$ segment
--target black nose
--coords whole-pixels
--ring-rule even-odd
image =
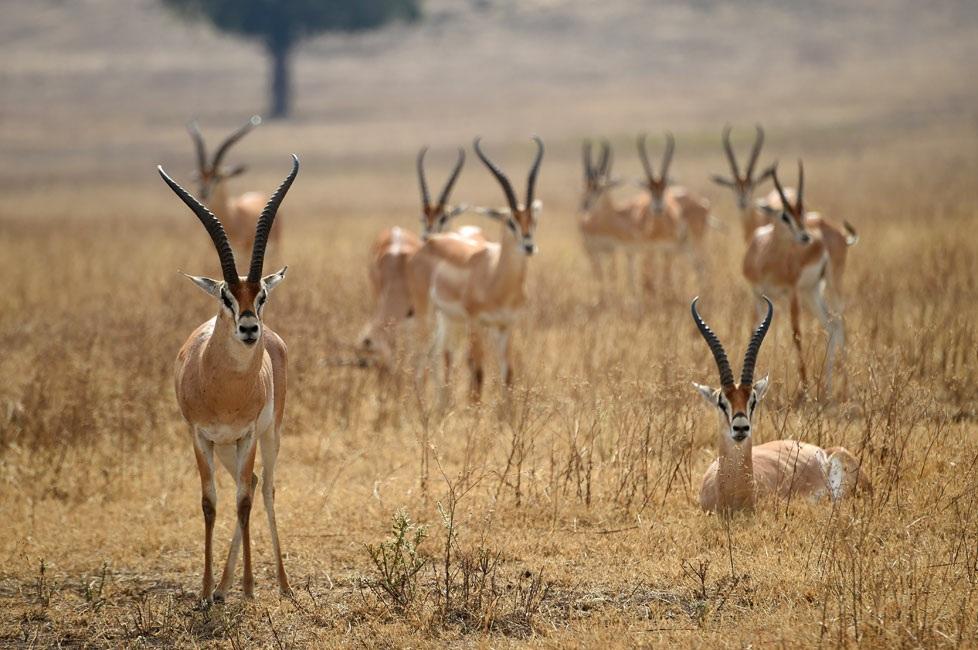
[[[372,344],[372,340],[369,338],[365,338],[363,341],[363,347],[368,349],[371,348]]]
[[[740,442],[747,438],[750,430],[750,425],[743,425],[741,426],[734,426],[733,429],[734,433],[733,438],[735,441]]]
[[[535,251],[534,245],[532,244],[524,244],[524,248],[525,252],[529,255],[532,255]]]
[[[801,242],[806,244],[810,242],[811,238],[807,233],[803,233],[801,237]]]
[[[251,336],[257,335],[260,325],[256,324],[251,326],[241,325],[239,327],[239,331],[243,334]]]

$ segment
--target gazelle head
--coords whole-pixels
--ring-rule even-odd
[[[724,437],[724,444],[745,445],[749,449],[751,444],[752,422],[756,408],[768,388],[768,376],[754,383],[753,376],[758,352],[771,323],[774,310],[770,300],[764,297],[767,304],[767,314],[753,334],[745,354],[740,382],[734,383],[734,375],[724,349],[718,338],[700,316],[697,309],[698,296],[692,301],[691,308],[692,316],[700,332],[710,348],[720,372],[720,388],[714,389],[706,385],[692,384],[705,400],[719,411]]]
[[[209,201],[215,190],[223,180],[242,174],[246,170],[246,166],[242,165],[227,167],[223,166],[223,160],[229,149],[255,127],[261,124],[261,116],[253,115],[250,120],[227,137],[217,149],[212,159],[208,160],[205,143],[196,121],[192,121],[186,126],[195,146],[197,161],[196,179],[199,184],[199,194],[201,201]]]
[[[604,139],[601,143],[601,152],[597,165],[592,164],[592,144],[589,140],[585,140],[583,146],[583,164],[584,168],[583,191],[580,209],[581,213],[589,211],[600,196],[606,191],[618,184],[618,180],[612,179],[611,174],[613,155],[609,142]]]
[[[803,245],[807,245],[813,240],[805,227],[805,211],[803,203],[804,173],[802,161],[798,160],[798,188],[796,192],[792,193],[791,189],[785,190],[782,186],[778,178],[776,166],[772,172],[772,176],[780,201],[780,206],[774,206],[765,201],[758,201],[758,207],[772,219],[776,228],[781,227],[787,228],[796,242]]]
[[[646,134],[639,134],[637,141],[638,152],[645,174],[645,181],[640,181],[640,185],[650,193],[652,210],[657,215],[662,213],[665,205],[665,194],[670,182],[669,171],[675,148],[675,141],[673,135],[667,131],[666,136],[666,144],[661,163],[660,175],[656,177],[649,159],[646,147]]]
[[[427,240],[430,235],[443,232],[449,220],[466,211],[469,206],[464,204],[453,206],[448,205],[448,200],[465,161],[465,151],[459,147],[457,163],[443,188],[436,204],[431,203],[424,170],[424,158],[428,149],[426,145],[419,152],[417,159],[417,170],[421,194],[422,206],[421,220],[422,224],[422,239]]]
[[[750,207],[754,191],[763,181],[774,174],[775,165],[771,165],[755,177],[754,172],[764,141],[764,132],[759,123],[756,127],[756,135],[745,172],[741,175],[735,154],[730,140],[731,128],[730,124],[724,127],[722,138],[725,151],[730,165],[732,178],[728,178],[714,173],[711,177],[714,183],[733,189],[736,195],[737,205],[740,210],[746,210]]]
[[[245,346],[251,347],[263,338],[262,315],[270,292],[284,279],[287,267],[267,276],[262,276],[263,262],[269,234],[279,207],[299,171],[299,159],[293,154],[291,171],[269,200],[258,219],[249,271],[247,277],[240,277],[237,272],[233,251],[220,220],[200,202],[179,185],[158,165],[158,171],[162,178],[185,204],[192,210],[208,232],[218,253],[223,273],[223,281],[199,276],[187,276],[198,287],[218,300],[220,306],[219,319],[230,319],[235,339]]]
[[[534,240],[534,235],[543,203],[534,199],[535,188],[537,177],[544,153],[543,141],[537,136],[532,136],[538,150],[528,175],[526,200],[524,204],[518,203],[515,192],[508,178],[482,151],[478,136],[474,142],[474,148],[478,156],[501,185],[508,203],[508,209],[477,209],[479,213],[501,220],[505,223],[520,245],[520,249],[527,255],[533,255],[537,250]]]

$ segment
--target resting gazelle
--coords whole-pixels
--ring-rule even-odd
[[[773,496],[782,500],[793,497],[816,501],[826,496],[836,501],[857,489],[871,490],[870,484],[860,469],[860,461],[843,447],[822,448],[806,443],[790,440],[777,440],[757,445],[753,445],[753,422],[757,407],[767,390],[769,381],[767,376],[754,383],[754,370],[759,350],[771,323],[773,312],[772,302],[764,297],[768,312],[753,334],[746,351],[739,383],[735,383],[733,372],[724,349],[718,338],[701,317],[697,309],[698,297],[692,301],[691,311],[694,322],[711,350],[719,370],[720,388],[716,389],[694,383],[696,390],[719,413],[718,457],[709,467],[704,476],[700,494],[700,505],[705,510],[728,514],[740,510],[752,510],[759,497]]]
[[[187,275],[196,286],[218,301],[218,314],[197,328],[180,349],[175,363],[175,389],[181,412],[189,425],[201,483],[205,538],[202,597],[206,603],[223,599],[233,578],[239,547],[243,543],[243,588],[246,598],[253,595],[250,516],[257,478],[253,473],[258,447],[262,457],[262,495],[270,529],[280,590],[284,595],[291,592],[281,553],[274,508],[274,471],[280,443],[286,393],[287,349],[281,338],[261,321],[270,292],[285,278],[286,268],[262,277],[264,255],[276,214],[299,170],[299,159],[293,155],[291,172],[273,194],[258,218],[248,276],[238,276],[233,250],[220,220],[158,167],[161,177],[202,223],[216,247],[223,272],[223,281]],[[237,523],[220,583],[215,591],[212,571],[213,534],[216,517],[215,454],[235,480]]]

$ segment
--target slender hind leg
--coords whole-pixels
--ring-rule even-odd
[[[832,396],[832,386],[835,358],[837,353],[841,354],[844,349],[845,339],[844,323],[840,315],[830,313],[826,301],[824,293],[824,283],[819,283],[804,293],[806,304],[819,321],[828,334],[828,341],[826,354],[825,377],[826,375],[825,389],[826,399],[831,400]]]
[[[471,404],[477,404],[481,401],[481,396],[484,379],[484,355],[482,335],[477,325],[473,324],[470,326],[469,339],[468,364],[470,372],[470,387],[469,396]]]
[[[281,431],[275,429],[273,424],[261,435],[260,448],[263,467],[262,482],[262,494],[269,527],[272,547],[276,563],[277,575],[280,591],[284,595],[290,595],[292,592],[282,558],[274,505],[275,495],[274,473],[278,454]]]
[[[792,291],[790,298],[790,316],[792,331],[792,335],[798,358],[800,380],[799,393],[799,399],[804,395],[807,385],[807,376],[802,345],[802,340],[800,324],[800,309],[797,291]]]

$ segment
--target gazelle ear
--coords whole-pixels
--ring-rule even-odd
[[[718,174],[712,174],[710,178],[711,178],[712,182],[719,185],[727,187],[734,187],[734,182]]]
[[[770,205],[766,199],[760,199],[755,202],[755,207],[766,215],[773,216],[777,214],[780,210],[774,208]]]
[[[753,390],[759,403],[766,393],[769,386],[769,377],[767,374],[753,385]]]
[[[507,208],[495,208],[477,207],[473,210],[478,214],[496,220],[502,220],[510,216],[510,210]]]
[[[262,280],[262,284],[266,291],[270,293],[285,277],[287,266],[274,273],[266,276]]]
[[[464,203],[452,207],[448,210],[446,214],[446,218],[450,219],[464,213],[470,209],[469,205]]]
[[[536,218],[542,213],[543,206],[543,202],[539,199],[535,199],[530,206],[531,210],[531,214]]]
[[[247,169],[247,165],[240,164],[226,170],[223,174],[225,178],[229,178],[237,176],[243,174]]]
[[[221,297],[221,289],[224,283],[202,276],[195,276],[180,272],[186,277],[192,281],[196,286],[209,295],[216,297]]]
[[[716,391],[708,386],[692,382],[692,385],[710,406],[716,407]]]

